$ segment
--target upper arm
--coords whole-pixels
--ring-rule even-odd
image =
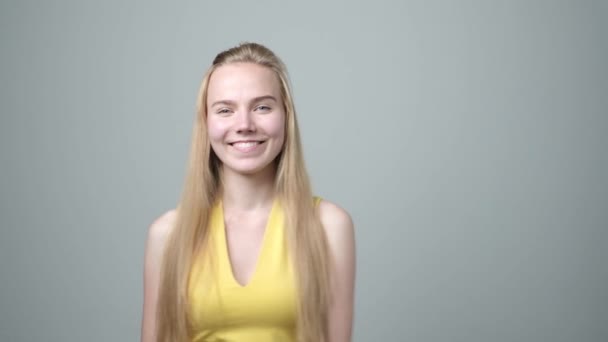
[[[323,200],[319,205],[319,214],[326,233],[329,250],[333,262],[331,270],[331,287],[332,301],[329,311],[329,337],[331,342],[346,342],[351,340],[354,305],[355,274],[356,268],[356,259],[354,225],[350,216],[345,210],[333,203]]]
[[[146,242],[144,260],[144,294],[141,333],[141,342],[154,342],[156,339],[155,335],[156,325],[156,307],[160,278],[160,274],[165,243],[170,232],[175,222],[176,214],[176,210],[171,210],[166,213],[157,219],[150,225]]]

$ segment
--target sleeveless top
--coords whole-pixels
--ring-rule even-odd
[[[192,329],[192,342],[244,341],[296,341],[297,296],[293,265],[288,251],[284,223],[284,214],[279,202],[275,198],[268,218],[254,271],[247,285],[242,285],[234,278],[228,252],[222,203],[218,201],[211,210],[209,233],[209,243],[199,256],[195,258],[191,271],[188,292],[189,316]],[[315,196],[315,206],[322,200]]]

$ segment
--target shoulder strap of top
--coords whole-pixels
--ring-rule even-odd
[[[313,196],[314,205],[316,208],[319,204],[321,202],[322,198],[318,196]]]

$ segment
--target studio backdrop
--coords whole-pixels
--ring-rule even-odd
[[[317,195],[338,203],[352,214],[356,229],[357,267],[354,341],[482,342],[538,341],[608,341],[608,66],[608,5],[600,1],[3,1],[0,11],[0,341],[135,341],[139,339],[143,291],[143,257],[147,229],[154,219],[176,206],[182,188],[199,83],[216,53],[246,40],[270,46],[285,62],[291,76],[308,169]]]

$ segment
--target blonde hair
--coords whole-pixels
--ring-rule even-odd
[[[280,82],[282,99],[286,117],[284,146],[277,158],[277,169],[275,179],[275,192],[285,212],[288,244],[296,272],[296,281],[298,293],[297,332],[298,341],[327,341],[328,325],[328,309],[330,300],[329,255],[325,234],[313,202],[310,182],[305,166],[296,115],[286,67],[280,59],[268,48],[256,43],[243,43],[217,55],[202,81],[197,100],[197,113],[193,130],[189,161],[181,199],[177,209],[177,220],[166,246],[162,267],[158,297],[156,323],[157,341],[169,342],[190,340],[190,326],[188,315],[187,286],[194,256],[203,248],[207,239],[210,210],[219,195],[221,163],[211,148],[207,131],[207,90],[211,74],[220,66],[232,63],[253,63],[267,67],[275,72]]]

